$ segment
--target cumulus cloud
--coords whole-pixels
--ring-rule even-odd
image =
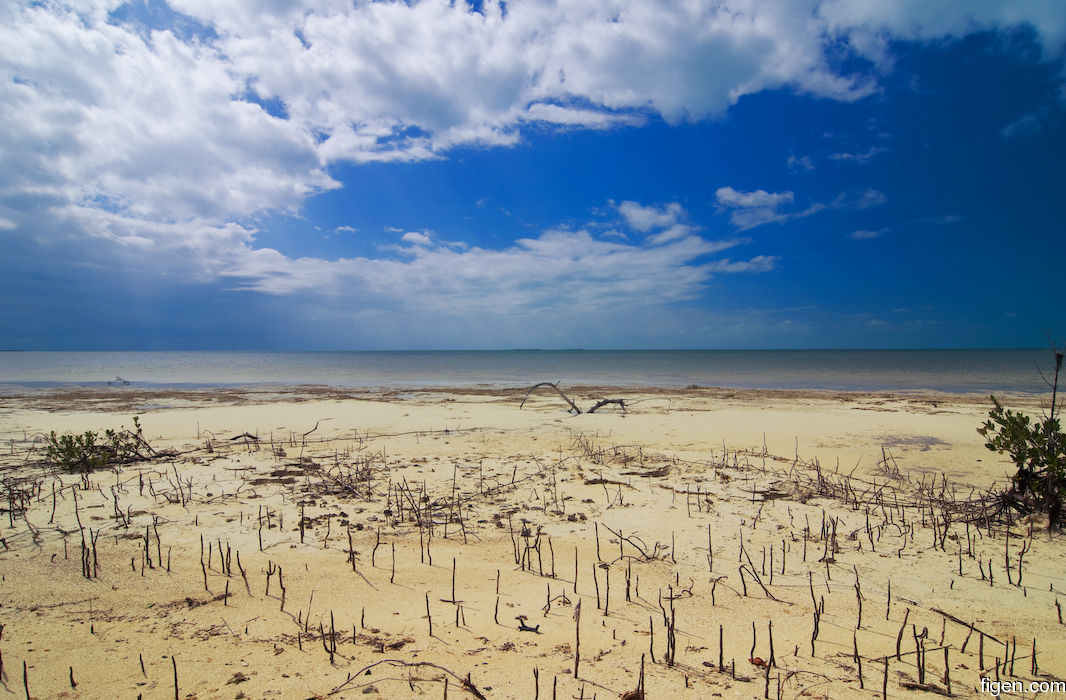
[[[1049,58],[1060,56],[1066,23],[1058,3],[983,4],[834,1],[657,3],[634,0],[607,3],[535,0],[514,3],[484,2],[476,12],[465,3],[436,0],[367,3],[170,0],[174,27],[153,26],[123,2],[40,3],[8,2],[0,12],[0,103],[6,128],[2,143],[6,185],[48,192],[69,202],[90,203],[161,220],[240,217],[264,210],[294,210],[311,194],[338,186],[325,169],[336,161],[435,159],[458,144],[507,145],[520,141],[520,126],[532,122],[590,129],[638,123],[650,112],[675,122],[718,116],[744,95],[778,87],[837,100],[853,100],[877,90],[874,76],[839,72],[835,53],[843,43],[855,53],[883,62],[884,40],[893,37],[927,39],[1029,23]],[[1027,122],[1005,131],[1025,131]],[[800,158],[791,165],[810,169]]]
[[[256,220],[273,212],[296,214],[308,197],[341,186],[329,173],[337,163],[438,159],[458,145],[491,147],[517,144],[530,124],[554,128],[617,128],[660,117],[671,124],[717,118],[744,96],[775,88],[846,102],[877,92],[877,72],[852,72],[841,55],[867,57],[883,71],[891,66],[891,40],[955,38],[976,31],[1030,25],[1046,60],[1061,60],[1066,30],[1062,3],[927,3],[851,0],[733,0],[663,4],[646,0],[530,0],[481,3],[476,11],[464,1],[340,2],[333,0],[169,0],[171,27],[147,19],[141,5],[114,0],[0,3],[0,229],[18,236],[30,218],[57,224],[33,229],[41,237],[79,236],[131,255],[138,251],[181,254],[185,265],[208,279],[225,274],[246,288],[275,292],[318,288],[416,291],[430,279],[446,292],[465,279],[511,291],[514,305],[523,292],[598,284],[602,294],[621,294],[627,289],[687,299],[711,273],[772,267],[770,257],[707,266],[692,262],[716,248],[698,235],[679,204],[651,205],[623,202],[617,209],[632,230],[647,236],[639,245],[604,241],[589,234],[552,232],[494,251],[437,242],[426,233],[405,233],[408,260],[294,259],[256,245]],[[718,204],[741,230],[791,217],[792,192],[740,191],[727,187],[717,191]],[[840,196],[831,207],[861,209],[885,202],[883,193],[870,189]],[[1024,118],[1003,132],[1010,137],[1032,129]],[[811,170],[811,161],[790,158],[792,169]],[[549,252],[562,256],[552,267]]]

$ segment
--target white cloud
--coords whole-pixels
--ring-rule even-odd
[[[830,206],[837,209],[861,210],[884,204],[887,200],[887,196],[881,191],[871,188],[867,188],[842,193],[833,200]]]
[[[1042,133],[1047,127],[1046,122],[1053,121],[1054,118],[1048,110],[1037,110],[1036,112],[1024,115],[1014,120],[1002,129],[1000,133],[1005,138],[1009,139],[1030,137]]]
[[[337,186],[323,168],[338,160],[415,160],[435,157],[456,144],[509,145],[519,141],[518,126],[529,121],[594,129],[639,122],[648,111],[674,122],[717,117],[744,95],[782,87],[833,99],[853,100],[877,88],[868,77],[838,74],[826,56],[834,37],[843,37],[854,51],[881,61],[886,37],[934,38],[1029,22],[1052,57],[1061,53],[1064,11],[1055,3],[916,4],[899,2],[698,2],[668,5],[632,0],[610,3],[526,1],[506,5],[486,1],[481,12],[443,1],[358,3],[312,0],[282,3],[171,0],[171,6],[214,32],[207,41],[137,26],[108,24],[108,15],[121,1],[72,4],[8,3],[0,16],[0,61],[6,78],[0,91],[7,137],[3,143],[8,178],[74,202],[102,202],[137,215],[169,220],[197,217],[240,217],[266,209],[293,210],[311,193]],[[267,98],[282,106],[286,118],[275,118],[254,103]],[[809,169],[809,162],[797,158],[791,166]]]
[[[710,267],[713,271],[723,273],[740,273],[767,272],[775,269],[779,258],[776,256],[759,255],[747,261],[733,261],[727,258],[712,263]]]
[[[0,231],[5,231],[14,230],[18,228],[17,224],[11,220],[5,217],[0,216]]]
[[[649,206],[644,206],[632,201],[624,201],[616,206],[629,226],[637,231],[646,232],[654,228],[665,228],[674,224],[686,214],[681,204],[674,202],[661,207]]]
[[[329,298],[330,313],[396,313],[412,319],[436,318],[432,325],[439,328],[442,318],[481,316],[488,325],[509,323],[516,318],[536,318],[549,325],[553,318],[581,319],[592,324],[600,314],[645,313],[698,297],[714,274],[768,271],[774,267],[775,256],[759,255],[748,261],[716,260],[714,254],[751,242],[746,239],[705,240],[690,225],[676,224],[636,244],[590,233],[589,227],[576,230],[551,229],[497,249],[447,242],[428,230],[404,232],[397,247],[383,248],[381,256],[329,259],[288,256],[274,249],[254,247],[255,230],[230,224],[164,224],[88,208],[72,207],[53,225],[69,229],[73,225],[111,243],[108,262],[159,277],[228,284],[232,288],[280,296]],[[195,235],[177,235],[188,228]]]
[[[875,146],[861,152],[839,152],[828,155],[828,158],[839,161],[849,161],[861,164],[867,164],[877,155],[888,152],[889,148],[884,147]]]
[[[685,224],[673,224],[664,230],[649,237],[648,242],[654,245],[658,245],[689,236],[697,231],[695,227]]]
[[[793,201],[793,193],[789,191],[778,193],[770,193],[761,189],[749,192],[739,191],[731,187],[720,187],[716,192],[716,198],[720,205],[732,208],[766,208],[775,209],[782,205]]]
[[[789,219],[790,215],[782,211],[782,207],[791,204],[795,198],[792,192],[771,193],[761,189],[749,192],[740,191],[728,186],[718,188],[715,194],[720,209],[730,211],[730,220],[734,225],[743,230],[774,222],[783,222]]]
[[[797,157],[793,154],[790,155],[786,162],[789,169],[794,172],[810,172],[814,171],[815,167],[814,163],[810,156]]]
[[[914,2],[910,0],[886,0],[878,3],[865,0],[826,0],[819,4],[817,11],[819,22],[827,31],[845,37],[854,50],[875,61],[890,61],[885,46],[892,39],[924,41],[944,38],[955,39],[977,32],[1028,25],[1033,28],[1046,57],[1052,59],[1061,56],[1066,42],[1066,6],[1057,1],[1023,0],[1016,2],[1001,2],[990,0],[963,3],[945,2]]]
[[[221,275],[234,280],[242,288],[284,295],[303,290],[341,294],[354,306],[402,310],[409,313],[486,314],[492,317],[511,314],[542,313],[590,314],[622,306],[659,306],[696,296],[714,271],[713,264],[695,264],[697,259],[735,243],[711,242],[692,235],[654,246],[642,246],[598,239],[585,231],[548,230],[535,238],[520,239],[512,246],[497,250],[475,247],[462,251],[446,245],[434,245],[427,235],[411,232],[402,237],[409,245],[402,259],[288,259],[275,251],[243,250]]]
[[[819,202],[813,202],[800,211],[790,210],[790,206],[794,203],[794,193],[790,191],[780,192],[769,192],[761,189],[745,192],[726,186],[718,189],[715,194],[719,212],[729,211],[730,222],[741,230],[745,230],[770,223],[783,223],[790,220],[804,218],[817,214],[831,208],[841,210],[861,210],[884,204],[887,200],[887,195],[873,188],[858,189],[840,193],[829,205]]]
[[[401,238],[403,242],[421,246],[428,246],[432,244],[432,238],[424,232],[405,232]]]
[[[882,235],[883,231],[861,230],[855,230],[849,237],[856,240],[867,240],[877,238]]]
[[[614,114],[609,112],[560,106],[553,104],[537,103],[530,106],[527,111],[527,116],[530,121],[597,129],[603,129],[621,125],[636,125],[641,123],[645,120],[638,115],[626,114]]]
[[[255,220],[270,212],[296,213],[309,196],[340,186],[328,173],[336,163],[441,158],[456,145],[506,146],[520,142],[522,127],[609,128],[659,116],[671,123],[717,118],[744,96],[775,88],[847,102],[876,92],[876,76],[841,72],[842,46],[888,69],[892,40],[955,38],[977,31],[1030,24],[1047,60],[1061,59],[1066,35],[1065,4],[1054,2],[919,3],[901,0],[872,3],[862,0],[731,0],[664,4],[647,0],[523,0],[504,4],[487,0],[478,13],[461,1],[345,2],[338,0],[170,0],[169,6],[209,30],[195,35],[109,20],[121,0],[76,0],[44,3],[25,0],[0,3],[0,206],[5,207],[0,231],[34,218],[68,223],[73,229],[35,227],[43,237],[78,236],[107,241],[124,254],[137,250],[182,253],[196,273],[210,278],[228,270],[250,287],[272,291],[347,285],[359,278],[371,289],[392,289],[416,270],[447,288],[450,282],[423,265],[439,264],[473,280],[480,274],[468,265],[543,262],[540,251],[552,246],[573,256],[558,269],[593,276],[592,259],[617,272],[639,269],[646,274],[680,273],[663,294],[690,295],[713,269],[686,263],[714,247],[696,235],[679,203],[654,206],[625,202],[617,208],[633,230],[651,235],[640,247],[557,232],[496,252],[438,243],[424,233],[408,233],[412,260],[398,261],[292,260],[273,250],[255,250]],[[738,228],[788,219],[793,193],[721,189],[717,198]],[[883,193],[870,189],[841,196],[831,206],[860,209],[885,202]],[[656,283],[623,273],[625,285],[647,289]],[[1022,134],[1033,125],[1023,117],[1004,135]],[[551,275],[546,264],[536,270],[563,287],[578,284]],[[798,157],[789,167],[810,170],[810,160]],[[606,279],[599,291],[621,293]]]
[[[0,177],[6,195],[30,193],[58,198],[68,204],[97,207],[161,221],[231,219],[267,209],[295,211],[309,194],[338,186],[324,171],[309,134],[300,125],[271,117],[257,105],[232,98],[245,86],[223,55],[209,46],[183,42],[169,32],[156,32],[146,37],[54,5],[10,8],[0,22],[0,73],[0,113],[5,124],[0,143],[5,162]]]
[[[296,211],[308,195],[337,186],[325,169],[336,161],[433,159],[457,144],[508,145],[519,141],[521,124],[534,123],[596,129],[635,123],[654,112],[673,122],[717,117],[744,95],[781,87],[837,100],[853,100],[877,89],[870,77],[837,72],[838,39],[860,54],[883,63],[889,38],[957,37],[976,30],[1030,23],[1049,57],[1060,56],[1066,23],[1058,3],[944,3],[737,0],[667,4],[633,0],[598,3],[578,0],[484,3],[480,12],[443,0],[361,3],[313,0],[287,2],[172,0],[169,5],[209,31],[189,38],[177,32],[109,23],[109,13],[123,2],[11,3],[0,9],[0,106],[5,188],[49,194],[71,204],[97,206],[163,221],[236,219],[266,210]],[[255,103],[271,99],[284,113],[279,119]],[[790,167],[810,169],[809,159],[790,159]]]

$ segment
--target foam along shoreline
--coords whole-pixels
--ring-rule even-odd
[[[985,450],[976,428],[987,412],[987,399],[977,396],[567,387],[567,394],[584,408],[598,398],[623,397],[628,411],[609,406],[594,414],[570,415],[558,395],[536,393],[519,409],[526,388],[344,391],[322,387],[160,392],[119,390],[37,391],[0,397],[8,517],[3,519],[0,595],[5,617],[1,644],[7,688],[21,691],[23,661],[30,694],[37,697],[175,696],[212,697],[410,697],[414,694],[460,697],[619,697],[643,684],[647,697],[724,697],[864,696],[905,696],[935,689],[976,697],[983,676],[1003,679],[1054,680],[1066,677],[1066,636],[1057,616],[1066,549],[1036,523],[984,521],[980,494],[1010,473],[1010,465]],[[83,476],[54,472],[36,461],[41,434],[127,427],[136,413],[152,446],[172,456]],[[1040,397],[1026,396],[1012,405],[1039,411]]]

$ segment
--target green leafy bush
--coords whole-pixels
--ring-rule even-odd
[[[67,434],[57,435],[54,430],[49,435],[45,450],[45,457],[52,464],[58,468],[68,472],[88,472],[114,465],[146,460],[157,454],[144,439],[138,417],[133,417],[135,431],[107,429],[102,435],[94,431],[87,431],[81,434]]]
[[[1066,497],[1066,436],[1062,433],[1059,419],[1055,416],[1058,376],[1063,360],[1063,352],[1057,351],[1051,411],[1043,420],[1035,421],[1028,416],[1004,408],[994,395],[990,397],[994,406],[989,413],[989,418],[977,432],[987,439],[986,446],[989,450],[1007,454],[1017,467],[1011,487],[1004,495],[1004,504],[1024,513],[1039,512],[1049,516],[1049,529],[1063,522]]]

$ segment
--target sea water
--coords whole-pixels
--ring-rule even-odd
[[[7,388],[67,385],[102,386],[122,380],[136,386],[199,387],[275,384],[290,385],[309,384],[342,387],[425,387],[462,386],[521,387],[544,381],[638,387],[705,387],[879,391],[932,390],[959,393],[1048,392],[1054,358],[1050,350],[951,350],[546,350],[472,351],[205,352],[0,352],[0,384]]]

